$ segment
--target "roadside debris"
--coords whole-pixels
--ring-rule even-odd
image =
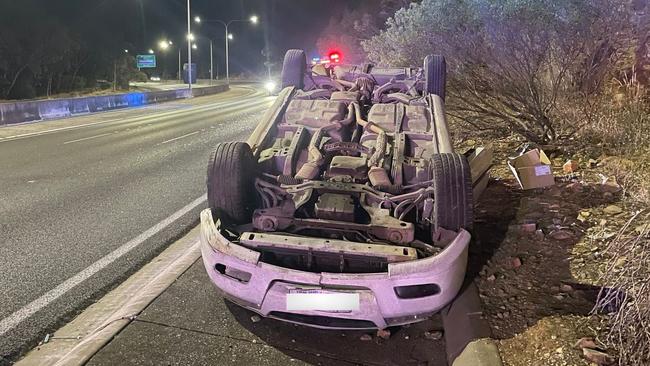
[[[425,338],[430,340],[437,341],[441,340],[443,336],[444,335],[442,331],[427,331],[429,332],[425,332],[424,335]]]
[[[579,168],[579,165],[577,161],[573,160],[568,160],[563,166],[563,171],[566,173],[572,173],[576,172]]]
[[[372,336],[368,334],[363,334],[359,339],[362,341],[370,341],[372,340]]]
[[[391,335],[391,331],[387,329],[381,329],[377,331],[377,337],[387,340],[389,339]]]
[[[597,349],[598,347],[595,342],[593,338],[589,337],[584,337],[580,339],[574,344],[574,348],[579,349],[586,348]]]
[[[521,188],[525,190],[550,186],[555,185],[555,179],[551,167],[551,162],[542,149],[534,149],[508,160],[508,166],[517,180]]]
[[[256,323],[261,321],[261,317],[257,315],[252,315],[254,316],[250,316],[252,317],[250,318],[253,323]]]
[[[609,205],[603,209],[603,212],[610,215],[617,215],[622,213],[623,211],[624,210],[620,207],[616,205]]]
[[[567,230],[557,230],[550,233],[549,233],[548,237],[549,237],[555,240],[566,240],[574,238],[574,234],[571,232]]]
[[[595,363],[600,366],[612,365],[615,361],[613,357],[604,352],[589,348],[582,348],[583,356],[588,360]]]

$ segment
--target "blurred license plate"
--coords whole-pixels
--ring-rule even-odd
[[[340,292],[335,292],[317,289],[291,289],[287,295],[286,304],[288,311],[311,311],[315,310],[322,311],[358,311],[360,306],[360,298],[358,293]]]

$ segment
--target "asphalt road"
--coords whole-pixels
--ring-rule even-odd
[[[205,205],[205,174],[208,155],[217,142],[243,140],[250,134],[260,116],[273,100],[250,86],[238,86],[223,94],[123,111],[111,112],[44,123],[0,128],[0,295],[0,365],[26,350],[135,271],[197,222],[199,212]]]

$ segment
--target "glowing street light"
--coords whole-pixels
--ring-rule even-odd
[[[126,53],[129,53],[129,50],[128,49],[124,49],[125,54]]]
[[[170,47],[170,43],[167,41],[164,40],[159,42],[159,48],[162,50],[166,50]]]
[[[189,41],[193,41],[195,40],[195,36],[191,33],[190,32],[187,36],[187,38]]]
[[[148,53],[150,54],[154,54],[156,52],[152,49],[149,49]]]
[[[194,17],[195,24],[196,23],[201,23],[201,18],[198,16]]]
[[[229,41],[234,39],[234,37],[228,30],[229,26],[233,23],[237,22],[241,22],[255,24],[259,24],[259,17],[256,15],[252,15],[247,19],[237,19],[226,21],[215,19],[209,19],[204,22],[212,22],[219,23],[224,26],[225,44],[225,59],[226,69],[226,78],[228,85],[230,80],[229,77]]]
[[[197,44],[192,44],[192,49],[196,49],[194,50],[198,49],[198,48]]]

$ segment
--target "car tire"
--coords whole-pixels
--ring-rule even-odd
[[[307,65],[305,51],[298,49],[291,49],[286,52],[284,59],[281,78],[282,80],[282,88],[292,86],[300,89],[304,89],[304,79]]]
[[[426,93],[429,94],[434,94],[440,96],[444,101],[446,93],[446,63],[445,58],[441,55],[429,55],[424,60],[425,83]]]
[[[217,145],[209,160],[207,172],[207,196],[209,206],[214,216],[228,223],[237,225],[251,222],[251,216],[254,208],[256,196],[254,185],[255,160],[249,145],[242,142],[225,142]]]
[[[431,177],[433,181],[434,193],[434,202],[432,222],[432,227],[433,233],[440,228],[456,231],[461,229],[471,230],[473,222],[473,193],[470,166],[465,156],[454,153],[443,153],[433,155],[430,163]]]

